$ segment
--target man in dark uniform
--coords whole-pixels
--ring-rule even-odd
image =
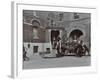
[[[61,38],[59,36],[57,39],[57,54],[58,52],[57,57],[60,57],[64,55],[62,54],[61,53]]]

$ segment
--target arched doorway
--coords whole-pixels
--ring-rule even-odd
[[[72,30],[69,36],[70,37],[73,39],[75,38],[79,38],[83,35],[84,35],[82,31],[78,29],[73,29],[75,30]]]

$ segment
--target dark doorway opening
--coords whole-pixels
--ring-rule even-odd
[[[33,53],[37,53],[38,51],[38,46],[33,46]]]
[[[53,43],[54,38],[56,40],[60,33],[60,31],[58,30],[51,30],[51,43]]]
[[[83,35],[83,32],[81,30],[77,29],[76,29],[72,31],[69,36],[70,37],[73,39],[75,38],[75,36],[78,38]]]

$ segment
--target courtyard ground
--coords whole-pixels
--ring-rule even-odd
[[[29,61],[24,61],[23,64],[23,69],[35,69],[44,68],[48,68],[63,67],[77,67],[86,66],[90,66],[91,64],[91,56],[75,57],[77,56],[66,56],[58,58],[43,58],[37,54],[31,56]]]

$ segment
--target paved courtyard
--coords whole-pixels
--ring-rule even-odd
[[[74,56],[66,56],[58,58],[43,58],[37,54],[31,56],[29,61],[24,61],[23,66],[24,69],[35,69],[44,68],[48,68],[63,67],[77,67],[86,66],[90,66],[91,64],[91,57],[89,56],[78,57]]]

